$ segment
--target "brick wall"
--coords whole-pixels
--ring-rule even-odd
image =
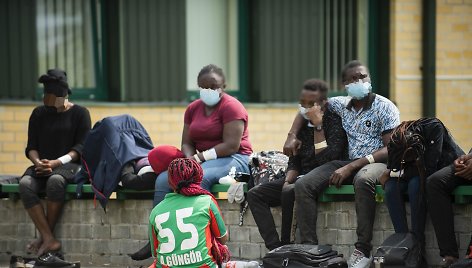
[[[436,116],[444,122],[463,149],[467,151],[472,147],[472,117],[468,115],[472,110],[472,49],[470,45],[472,41],[472,0],[437,0],[436,45],[436,91],[429,94],[436,94]],[[401,112],[401,120],[413,120],[422,116],[422,92],[421,83],[422,79],[421,70],[422,60],[421,55],[422,43],[422,8],[420,0],[392,0],[391,5],[391,76],[390,80],[391,86],[390,98],[396,102]]]
[[[421,0],[392,0],[391,5],[391,49],[390,53],[391,57],[391,76],[390,80],[391,86],[390,98],[395,101],[401,112],[401,120],[410,120],[418,118],[422,113],[421,73]]]
[[[56,235],[62,242],[65,255],[67,260],[81,261],[82,267],[124,267],[128,265],[148,265],[151,261],[134,262],[126,255],[142,247],[147,242],[147,225],[151,204],[151,200],[128,200],[124,201],[110,200],[106,213],[99,207],[94,209],[93,200],[73,200],[66,203],[63,216],[57,228]],[[336,202],[334,203],[321,203],[319,207],[317,230],[320,244],[333,244],[334,248],[345,255],[349,256],[357,239],[355,228],[357,219],[353,202]],[[0,223],[0,267],[6,266],[12,254],[25,255],[25,245],[37,235],[20,201],[0,200],[0,213],[3,219]],[[229,233],[229,240],[228,245],[235,259],[243,259],[260,260],[266,251],[249,209],[245,215],[243,226],[238,226],[239,218],[239,205],[229,203],[225,200],[219,201]],[[455,226],[461,254],[464,253],[470,238],[472,216],[468,213],[472,209],[472,205],[456,205]],[[388,212],[384,204],[379,204],[377,210],[373,241],[374,247],[379,245],[387,236],[394,233]],[[427,251],[427,258],[431,266],[439,264],[440,260],[438,253],[437,244],[432,227],[428,219],[426,231]],[[281,211],[278,207],[272,211],[276,222],[281,223]]]
[[[472,111],[472,12],[472,1],[468,0],[437,0],[437,57],[436,61],[437,71],[436,94],[436,106],[437,116],[446,122],[446,126],[450,129],[454,136],[468,151],[472,146]]]
[[[91,114],[92,124],[105,117],[126,113],[131,115],[141,122],[148,132],[155,146],[165,144],[169,144],[180,147],[183,118],[185,106],[145,106],[141,105],[131,106],[120,104],[115,105],[111,104],[106,105],[86,104]],[[35,105],[0,105],[0,174],[22,174],[30,164],[24,154],[27,138],[28,119]],[[274,149],[281,150],[287,134],[297,110],[296,104],[274,107],[266,105],[247,105],[250,121],[249,131],[252,144],[255,151]]]

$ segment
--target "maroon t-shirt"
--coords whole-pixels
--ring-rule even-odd
[[[238,153],[246,155],[250,155],[252,152],[252,147],[249,140],[248,125],[248,113],[242,104],[235,98],[224,93],[214,111],[208,116],[205,115],[205,104],[199,99],[190,103],[185,112],[184,119],[184,123],[189,125],[189,137],[194,143],[197,150],[201,152],[212,148],[218,144],[223,142],[223,129],[225,124],[235,120],[240,120],[244,121],[244,129]]]

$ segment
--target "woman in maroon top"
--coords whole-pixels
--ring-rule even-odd
[[[208,65],[203,67],[198,75],[198,85],[200,89],[200,98],[189,104],[185,112],[182,136],[182,151],[187,158],[192,158],[202,165],[203,173],[202,187],[207,190],[221,178],[229,174],[231,167],[235,167],[237,172],[249,173],[248,163],[252,148],[249,140],[248,127],[248,113],[242,104],[235,98],[225,93],[225,77],[221,68],[215,65]],[[165,194],[171,192],[167,178],[167,172],[162,172],[157,178],[155,186],[154,206],[164,199]]]
[[[213,184],[217,183],[220,178],[228,175],[231,168],[235,167],[237,172],[249,173],[248,163],[252,148],[249,138],[248,127],[248,113],[242,104],[235,98],[223,92],[226,86],[224,73],[220,67],[211,64],[202,68],[198,75],[198,85],[200,89],[200,99],[196,100],[189,104],[185,112],[182,136],[182,151],[186,157],[196,160],[201,166],[203,170],[203,180],[200,186],[209,191]],[[166,194],[172,191],[168,184],[168,173],[166,171],[159,174],[155,182],[154,207],[164,199]],[[141,260],[151,257],[150,245],[148,244],[130,257],[136,260]]]

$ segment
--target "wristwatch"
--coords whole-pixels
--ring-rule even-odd
[[[322,125],[321,123],[320,125],[316,126],[314,126],[314,130],[319,132],[323,130]]]

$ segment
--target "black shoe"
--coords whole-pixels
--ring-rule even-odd
[[[70,268],[80,268],[80,262],[70,262],[64,261],[61,257],[63,258],[62,254],[58,255],[56,253],[48,252],[38,257],[35,263],[34,267],[37,268],[49,268],[53,267]]]
[[[150,242],[148,242],[145,246],[136,252],[131,254],[128,254],[132,259],[137,261],[144,260],[145,260],[151,257],[152,256]]]

